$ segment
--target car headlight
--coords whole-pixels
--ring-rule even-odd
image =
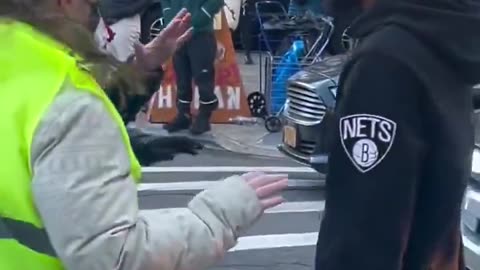
[[[480,149],[476,148],[475,148],[473,152],[472,159],[472,169],[471,167],[472,172],[472,176],[475,180],[480,181]]]

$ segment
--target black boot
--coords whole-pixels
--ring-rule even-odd
[[[171,133],[189,129],[191,125],[192,121],[192,119],[190,111],[190,104],[184,103],[179,103],[177,106],[177,114],[175,118],[169,123],[165,125],[164,124],[164,129]]]
[[[201,104],[199,110],[198,114],[190,130],[193,135],[200,135],[211,130],[210,119],[213,112],[217,109],[218,105],[218,101],[213,102],[215,103],[205,104]]]

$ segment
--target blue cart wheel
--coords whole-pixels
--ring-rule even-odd
[[[270,116],[265,119],[265,127],[267,130],[268,131],[272,133],[280,132],[282,128],[282,123],[279,117],[275,116]]]

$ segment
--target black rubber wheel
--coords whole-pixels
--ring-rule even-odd
[[[282,123],[280,118],[276,116],[270,116],[265,119],[265,127],[269,132],[274,133],[280,132],[282,128]]]
[[[266,117],[267,113],[266,104],[266,100],[263,94],[259,92],[254,92],[250,94],[249,94],[247,98],[247,100],[252,117],[257,117],[261,118]]]
[[[327,46],[327,51],[332,55],[342,54],[346,52],[348,48],[345,48],[345,30],[351,25],[354,20],[360,13],[360,11],[356,9],[352,9],[333,17],[335,18],[333,22],[334,26],[334,30],[331,37],[328,45]]]
[[[144,12],[141,17],[141,36],[140,41],[144,44],[148,43],[151,39],[153,34],[157,34],[163,27],[162,22],[163,24],[163,11],[160,3],[154,3],[147,8]]]

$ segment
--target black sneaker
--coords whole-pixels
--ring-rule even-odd
[[[168,131],[170,133],[178,132],[184,130],[186,130],[190,128],[192,122],[191,117],[191,115],[183,113],[178,113],[172,122],[169,123],[164,125],[164,129]]]
[[[190,130],[193,135],[200,135],[205,133],[211,130],[211,128],[210,119],[206,117],[199,114],[196,118],[191,127]]]
[[[218,101],[210,104],[200,105],[199,112],[197,116],[194,121],[190,130],[193,135],[200,135],[207,132],[211,130],[210,119],[213,112],[217,109],[218,105]]]

